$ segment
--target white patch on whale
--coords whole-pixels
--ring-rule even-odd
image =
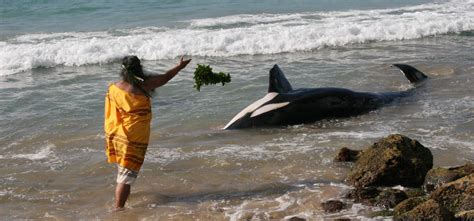
[[[244,109],[231,120],[224,128],[225,129],[229,127],[231,125],[236,121],[247,114],[248,113],[250,113],[254,111],[262,105],[267,102],[271,100],[277,96],[279,94],[275,92],[269,92],[271,93],[267,93],[264,97],[248,106]]]
[[[278,109],[285,106],[289,104],[291,102],[282,102],[284,103],[279,103],[269,104],[262,107],[253,112],[250,117],[255,117],[270,111]]]

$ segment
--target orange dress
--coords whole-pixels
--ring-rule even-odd
[[[121,89],[114,84],[111,84],[105,98],[105,119],[104,126],[106,141],[106,153],[109,163],[116,163],[125,168],[135,171],[139,171],[143,163],[150,136],[150,125],[152,116],[150,99],[148,97],[127,92]]]

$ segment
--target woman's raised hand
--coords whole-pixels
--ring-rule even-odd
[[[189,64],[192,59],[184,60],[184,56],[183,55],[180,59],[180,61],[179,65],[181,68],[181,69],[185,67]]]

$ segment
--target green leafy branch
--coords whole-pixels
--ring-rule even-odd
[[[212,68],[208,65],[200,64],[198,64],[196,68],[194,73],[194,77],[193,77],[195,82],[194,86],[199,92],[202,85],[206,85],[213,84],[222,83],[223,86],[227,83],[231,82],[231,78],[230,74],[222,73],[224,72],[214,73],[212,72]]]

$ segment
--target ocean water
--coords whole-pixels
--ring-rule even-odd
[[[309,0],[255,0],[223,1],[219,0],[144,1],[139,4],[126,1],[0,1],[0,161],[0,216],[8,220],[29,219],[89,220],[93,219],[144,220],[284,220],[296,215],[311,220],[340,218],[367,219],[369,212],[381,209],[348,202],[349,208],[335,214],[324,213],[319,205],[322,201],[340,198],[349,188],[343,181],[351,166],[332,162],[338,149],[345,146],[360,150],[391,133],[401,133],[418,140],[433,152],[435,166],[453,166],[474,161],[474,53],[474,0],[435,1]],[[193,62],[173,80],[155,92],[153,99],[152,135],[145,162],[124,212],[111,213],[116,172],[114,166],[107,164],[104,152],[103,117],[104,97],[108,84],[117,81],[121,57],[130,54],[139,55],[147,72],[163,73],[176,64],[180,55],[192,58]],[[412,87],[399,71],[389,65],[394,63],[410,63],[431,77],[413,96],[362,116],[286,127],[225,131],[221,129],[232,117],[249,104],[265,95],[268,85],[268,70],[277,63],[294,87],[343,87],[358,91],[382,92],[407,90]],[[198,93],[193,87],[193,71],[197,63],[209,64],[216,70],[232,74],[232,82],[225,86],[205,86]]]

